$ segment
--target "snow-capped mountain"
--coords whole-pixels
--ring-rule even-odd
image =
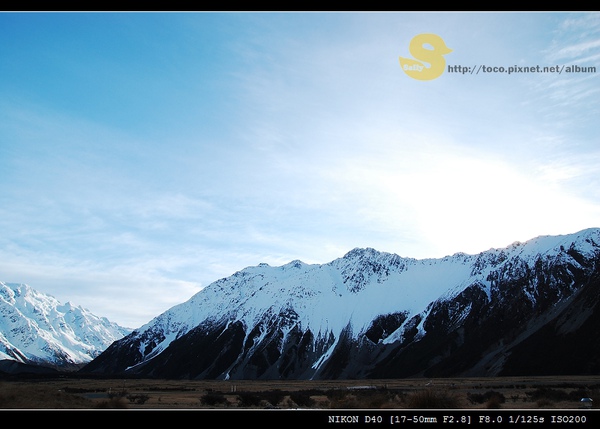
[[[62,304],[52,296],[38,292],[27,285],[0,282],[0,360],[9,360],[21,363],[54,367],[62,369],[75,368],[89,362],[96,357],[113,342],[131,333],[131,329],[125,328],[93,314],[79,306],[75,306],[69,302]]]
[[[553,373],[591,371],[600,363],[600,348],[596,346],[600,313],[596,309],[600,294],[600,229],[588,229],[572,235],[543,237],[474,255],[458,254],[439,259],[413,259],[369,249],[355,249],[330,263],[309,265],[297,260],[276,268],[265,264],[247,268],[209,285],[186,302],[172,308],[112,345],[98,357],[83,368],[84,372],[182,378],[245,379],[315,379],[455,375],[485,375],[533,371]]]

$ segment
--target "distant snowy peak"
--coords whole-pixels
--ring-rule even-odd
[[[69,302],[62,304],[53,296],[41,293],[25,284],[8,283],[0,282],[0,359],[14,360],[23,363],[32,363],[59,367],[74,366],[89,362],[116,340],[130,333],[130,329],[122,327]]]

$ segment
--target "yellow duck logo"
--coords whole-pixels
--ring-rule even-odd
[[[401,67],[406,74],[411,77],[418,80],[431,80],[440,76],[445,71],[446,63],[444,56],[453,51],[446,46],[444,41],[441,37],[434,34],[424,33],[416,36],[412,39],[409,45],[409,53],[418,60],[402,57],[399,58]],[[425,45],[430,45],[433,49],[426,48]],[[423,63],[429,63],[428,67]]]

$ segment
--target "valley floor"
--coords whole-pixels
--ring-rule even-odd
[[[287,409],[541,409],[579,409],[589,404],[580,402],[582,398],[590,398],[600,405],[600,376],[418,379],[376,380],[296,381],[253,381],[247,380],[225,381],[201,380],[94,379],[69,376],[60,378],[18,379],[0,380],[0,408],[5,409],[201,409],[264,409],[268,408]]]

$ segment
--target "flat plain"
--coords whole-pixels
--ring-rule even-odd
[[[181,380],[80,378],[71,375],[57,378],[6,378],[0,381],[0,409],[98,409],[102,408],[139,409],[298,409],[484,409],[575,409],[594,407],[594,401],[600,403],[600,376],[515,377],[427,379],[423,378],[372,380],[336,380],[310,381],[268,380],[264,381],[242,380]],[[593,401],[582,402],[581,398],[589,398]]]

